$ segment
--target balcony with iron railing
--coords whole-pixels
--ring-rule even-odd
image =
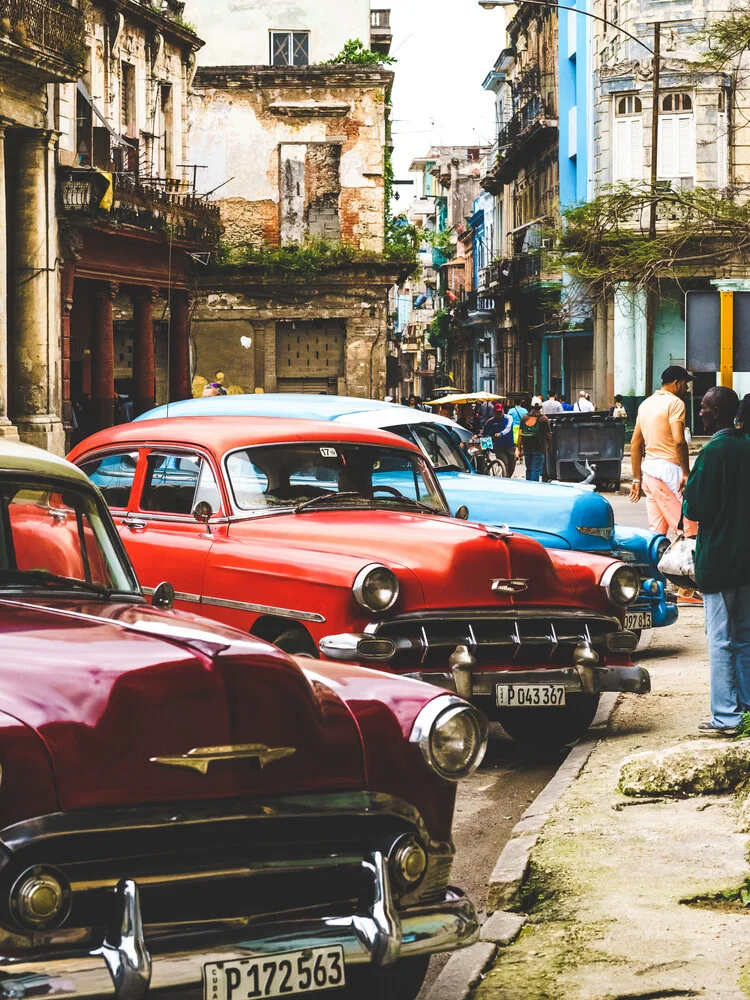
[[[14,60],[42,73],[46,80],[59,82],[76,79],[85,60],[86,20],[84,11],[63,0],[0,0],[0,58]]]
[[[58,188],[60,209],[64,215],[82,217],[110,226],[135,228],[169,237],[173,240],[203,246],[217,246],[221,231],[220,208],[193,193],[190,185],[178,180],[158,180],[138,179],[134,174],[114,173],[110,184],[108,176],[96,170],[81,168],[68,168],[60,171]]]
[[[393,40],[390,17],[391,13],[391,9],[374,9],[370,11],[371,35],[371,47],[372,51],[382,55],[389,55]]]
[[[503,127],[499,130],[497,142],[493,149],[494,157],[488,165],[488,171],[482,179],[482,187],[498,194],[500,188],[514,179],[520,165],[536,155],[542,145],[556,141],[558,134],[558,120],[554,111],[538,93],[533,95],[521,105]]]

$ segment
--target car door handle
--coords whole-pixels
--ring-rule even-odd
[[[125,519],[121,522],[122,526],[126,527],[134,531],[144,531],[148,525],[145,521],[131,517]]]

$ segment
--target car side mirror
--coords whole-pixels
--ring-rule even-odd
[[[174,605],[176,596],[174,586],[168,582],[162,582],[154,591],[152,599],[152,603],[154,607],[163,610],[171,610]]]
[[[193,516],[197,522],[208,525],[209,522],[214,513],[212,505],[207,501],[202,501],[197,503],[193,510]]]
[[[455,518],[460,520],[467,521],[470,515],[469,509],[466,505],[462,505],[456,510]]]

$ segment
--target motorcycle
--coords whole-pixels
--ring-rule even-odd
[[[499,478],[508,478],[508,470],[505,462],[495,453],[493,438],[488,436],[474,435],[468,447],[468,453],[474,464],[478,473]]]

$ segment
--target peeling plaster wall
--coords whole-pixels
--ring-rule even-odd
[[[258,0],[189,0],[186,14],[196,25],[199,36],[208,43],[201,54],[201,65],[270,65],[270,31],[310,31],[310,63],[319,63],[337,55],[349,39],[358,39],[369,46],[370,30],[370,0]]]
[[[215,196],[221,207],[226,239],[275,244],[302,240],[308,231],[365,250],[382,252],[384,240],[384,162],[386,95],[391,73],[329,73],[319,68],[303,74],[281,70],[254,71],[244,68],[237,71],[200,71],[191,103],[189,161],[209,165],[200,180],[207,190],[219,188]]]

